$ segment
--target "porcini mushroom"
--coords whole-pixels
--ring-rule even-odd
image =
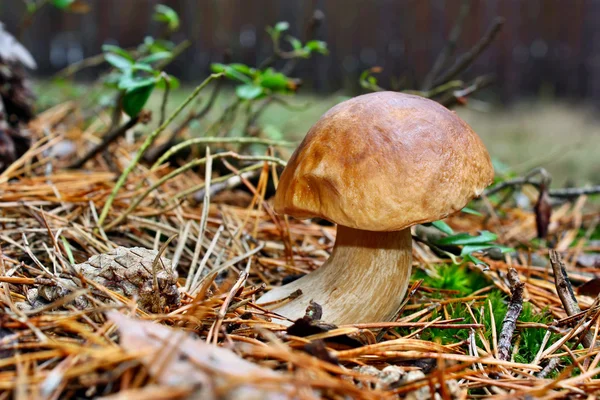
[[[337,236],[331,255],[320,268],[291,283],[273,289],[261,297],[258,303],[292,320],[302,317],[311,300],[323,306],[323,321],[340,324],[387,321],[395,316],[404,298],[411,274],[412,254],[411,226],[441,219],[461,209],[493,181],[493,169],[488,152],[480,139],[466,123],[453,112],[433,101],[422,97],[394,92],[377,92],[356,97],[338,104],[323,115],[310,130],[289,161],[281,176],[274,200],[275,212],[301,218],[319,217],[337,223]],[[299,289],[303,292],[300,296],[277,303]]]

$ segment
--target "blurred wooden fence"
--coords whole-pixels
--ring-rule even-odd
[[[409,83],[422,80],[442,47],[460,8],[460,0],[161,0],[180,13],[183,28],[175,40],[191,39],[194,43],[171,68],[171,72],[189,81],[197,81],[206,76],[210,62],[221,61],[225,51],[231,50],[233,60],[255,65],[269,55],[271,46],[263,27],[285,19],[291,23],[291,34],[302,37],[304,28],[314,9],[322,10],[326,18],[317,38],[327,41],[331,52],[327,57],[319,56],[301,63],[295,74],[306,79],[306,85],[321,92],[329,92],[344,88],[356,88],[357,77],[364,68],[376,65],[384,67],[382,83],[387,86],[400,79]],[[505,17],[506,24],[497,41],[478,60],[465,76],[489,72],[497,74],[499,90],[505,100],[524,94],[534,94],[545,87],[562,96],[600,100],[600,0],[474,0],[470,15],[465,24],[458,51],[465,51],[479,39],[495,16]],[[134,46],[142,41],[145,35],[157,34],[158,24],[150,20],[156,0],[88,0],[93,10],[85,15],[61,13],[49,6],[38,14],[22,40],[37,58],[39,75],[50,75],[69,63],[98,53],[102,44],[110,42],[126,47]],[[16,32],[23,12],[23,2],[19,0],[0,0],[0,19],[11,31]]]

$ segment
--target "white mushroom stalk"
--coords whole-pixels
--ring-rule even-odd
[[[345,324],[378,321],[386,321],[394,317],[400,307],[407,289],[411,272],[411,256],[412,240],[409,228],[400,231],[386,232],[363,231],[342,226],[338,226],[335,244],[330,257],[319,269],[289,284],[273,289],[261,298],[259,303],[267,303],[287,298],[299,289],[303,294],[292,300],[274,304],[269,308],[274,312],[285,316],[293,320],[303,316],[311,300],[323,307],[323,320],[329,322],[333,321],[337,324]]]

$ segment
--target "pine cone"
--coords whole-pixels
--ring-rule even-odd
[[[180,303],[180,296],[176,285],[178,276],[168,259],[161,257],[156,267],[156,279],[158,287],[155,291],[152,267],[158,251],[137,247],[131,248],[119,247],[109,253],[92,256],[84,263],[73,265],[77,275],[65,278],[65,274],[61,274],[61,278],[49,280],[41,280],[36,288],[30,289],[27,295],[28,304],[22,303],[18,305],[22,308],[37,308],[61,299],[71,293],[84,287],[82,279],[95,282],[114,292],[131,299],[136,299],[140,308],[148,312],[159,313],[164,312],[166,307],[177,307]],[[79,296],[70,303],[80,309],[94,307],[85,296]],[[105,302],[111,300],[103,291],[92,289],[92,295],[99,300]]]

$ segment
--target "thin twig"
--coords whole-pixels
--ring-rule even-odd
[[[214,196],[223,191],[235,188],[243,182],[243,179],[252,179],[259,176],[263,167],[263,163],[259,163],[243,168],[236,172],[219,177],[212,180],[210,189],[204,183],[194,186],[179,193],[172,200],[177,200],[194,192],[193,200],[198,203],[205,197],[207,190],[210,191],[210,195]]]
[[[536,377],[542,379],[546,378],[558,365],[560,361],[560,358],[556,357],[555,358],[551,358],[545,367],[541,371],[536,374]]]
[[[520,282],[518,273],[514,268],[509,269],[507,277],[510,285],[511,292],[511,296],[505,317],[502,324],[498,345],[498,355],[500,360],[509,360],[510,356],[510,347],[517,320],[523,308],[523,290],[524,284]]]
[[[150,164],[154,164],[159,157],[175,145],[175,140],[193,121],[202,119],[212,108],[218,96],[220,90],[223,84],[223,80],[218,80],[214,86],[209,99],[202,109],[196,112],[192,110],[181,124],[171,132],[164,143],[150,150],[144,159]]]
[[[161,76],[163,79],[165,83],[165,88],[162,101],[160,112],[160,116],[158,126],[164,125],[163,124],[165,119],[166,113],[166,109],[169,95],[171,87],[171,84],[169,75],[163,72],[161,72]]]
[[[98,54],[97,54],[73,63],[55,73],[54,76],[56,78],[67,79],[84,69],[98,66],[106,62],[105,53],[103,52]],[[135,59],[139,54],[136,48],[129,48],[124,50],[132,55]]]
[[[201,137],[197,138],[193,138],[180,143],[172,147],[157,160],[151,168],[151,170],[155,170],[167,160],[178,152],[195,144],[223,144],[227,143],[240,144],[261,144],[269,146],[294,147],[298,144],[294,142],[259,138],[249,137],[234,137],[230,138],[216,137]]]
[[[442,51],[436,59],[432,68],[424,80],[422,87],[423,92],[430,89],[434,80],[441,72],[446,65],[449,58],[454,52],[456,48],[457,42],[462,32],[465,21],[471,7],[471,0],[462,0],[461,7],[457,19],[449,35],[449,37]]]
[[[550,261],[553,269],[556,289],[565,310],[568,316],[574,315],[580,313],[581,311],[567,274],[565,265],[559,253],[552,249],[549,251],[550,257]],[[594,344],[592,333],[588,331],[585,335],[582,341],[586,348],[591,348]]]
[[[164,253],[168,247],[171,241],[179,235],[177,233],[169,237],[165,242],[158,251],[153,261],[152,266],[153,289],[156,303],[155,304],[156,307],[151,311],[158,313],[163,311],[160,308],[160,290],[158,280],[158,264],[161,263],[161,258]]]
[[[474,61],[494,40],[501,29],[505,21],[503,17],[496,17],[493,21],[491,26],[481,39],[467,52],[459,57],[453,66],[451,67],[443,74],[439,78],[435,80],[433,86],[437,86],[454,78],[469,67]]]
[[[244,285],[249,275],[250,269],[252,262],[252,257],[249,257],[247,261],[245,270],[241,272],[237,281],[233,286],[229,292],[217,314],[217,318],[213,324],[207,336],[207,342],[211,342],[211,331],[213,335],[212,339],[215,346],[218,342],[218,339],[220,328],[225,317],[230,304],[234,297]]]
[[[546,171],[544,178],[543,168],[535,168],[523,176],[503,181],[484,191],[483,195],[488,197],[504,189],[521,186],[528,184],[539,188],[542,183],[535,178],[538,175],[542,175],[542,179],[547,181],[550,179],[550,175]],[[551,197],[560,198],[575,198],[584,195],[600,194],[600,185],[595,186],[575,188],[565,188],[549,189],[547,194]]]
[[[155,70],[162,71],[167,66],[174,60],[189,47],[192,43],[190,40],[186,39],[181,42],[177,44],[173,50],[171,50],[171,57],[162,60],[157,63]]]
[[[188,292],[191,287],[192,281],[196,267],[196,263],[199,257],[200,250],[204,239],[210,205],[210,190],[208,190],[205,194],[198,236],[192,263],[188,272],[185,287]],[[210,154],[210,149],[207,145],[206,151],[207,157],[205,172],[205,185],[210,189],[212,175],[212,158]],[[211,254],[208,250],[205,255],[205,259],[202,260],[203,264],[207,261],[206,254]],[[220,231],[214,236],[218,237]],[[210,246],[215,247],[212,242]],[[212,240],[216,243],[216,238]]]
[[[552,189],[548,191],[549,196],[559,198],[566,198],[564,199],[572,198],[576,198],[585,195],[589,195],[600,194],[600,185],[595,186],[575,188],[566,188]]]

